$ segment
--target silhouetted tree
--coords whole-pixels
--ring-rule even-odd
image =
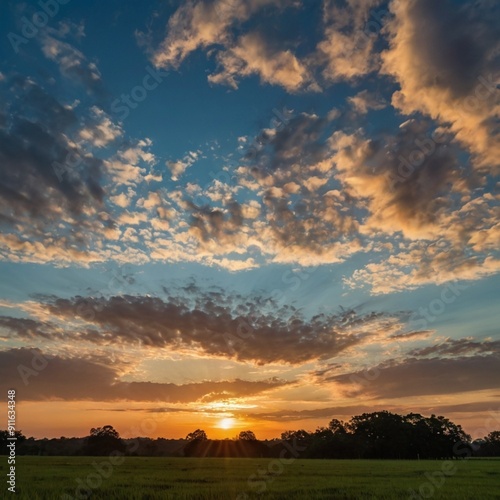
[[[492,431],[485,437],[471,442],[470,436],[459,426],[442,416],[433,415],[426,417],[416,413],[410,413],[404,416],[382,411],[354,416],[346,423],[333,418],[326,427],[318,427],[315,432],[308,432],[302,429],[285,431],[281,436],[281,440],[258,441],[252,431],[243,431],[233,440],[209,440],[205,432],[199,429],[189,434],[185,440],[152,439],[141,437],[126,441],[134,443],[133,450],[128,448],[115,429],[110,425],[91,429],[88,438],[60,438],[44,439],[25,438],[20,431],[16,432],[16,453],[20,455],[47,455],[51,456],[74,455],[104,455],[116,451],[129,451],[140,456],[247,457],[282,457],[284,450],[288,457],[291,449],[297,450],[301,458],[402,458],[409,459],[424,458],[464,458],[470,456],[500,456],[500,431]],[[7,431],[0,431],[0,445],[4,454],[9,435]]]
[[[333,419],[329,422],[328,429],[334,434],[346,434],[346,430],[344,422],[337,419]]]
[[[193,432],[189,433],[186,437],[186,440],[190,441],[194,441],[196,440],[201,441],[205,441],[208,439],[206,434],[204,430],[198,429]]]
[[[353,434],[358,450],[359,456],[363,458],[403,458],[408,446],[408,434],[409,426],[401,415],[394,414],[387,411],[367,413],[353,417],[347,425],[348,430]]]
[[[84,448],[84,453],[88,455],[94,455],[98,456],[107,455],[115,451],[124,452],[125,446],[118,433],[111,425],[104,425],[106,426],[95,428],[91,428],[90,434],[86,439],[86,444]]]
[[[430,451],[430,458],[451,458],[455,457],[455,447],[461,443],[467,444],[471,442],[471,437],[463,431],[462,427],[453,423],[448,419],[442,416],[437,416],[433,414],[430,418],[425,419],[427,427],[427,438],[431,444]]]
[[[251,430],[246,430],[248,431],[241,431],[238,436],[239,441],[240,440],[249,441],[256,441],[257,439],[255,435]]]
[[[493,431],[488,434],[480,445],[479,450],[479,456],[500,456],[500,431]]]
[[[313,441],[313,434],[306,431],[302,429],[295,431],[286,431],[281,434],[281,439],[288,442],[293,448],[298,447],[301,449],[306,449],[302,452],[302,456],[304,459],[307,455],[307,450],[311,450],[311,445]]]

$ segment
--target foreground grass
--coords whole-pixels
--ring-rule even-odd
[[[0,492],[0,498],[16,498],[24,500],[96,499],[117,500],[121,499],[144,500],[168,499],[177,500],[241,500],[254,498],[298,500],[341,499],[347,500],[370,499],[401,500],[413,498],[454,499],[500,499],[500,460],[423,461],[339,460],[310,460],[298,459],[285,464],[273,459],[163,458],[128,457],[119,465],[105,467],[97,474],[95,467],[110,459],[106,457],[18,457],[16,465],[16,495],[11,495],[4,480]],[[1,457],[0,473],[6,478],[6,457]],[[78,486],[84,486],[83,490],[77,491]]]

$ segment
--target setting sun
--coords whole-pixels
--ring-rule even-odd
[[[225,429],[229,429],[233,428],[235,423],[235,419],[233,418],[225,418],[221,419],[218,425],[218,428]]]

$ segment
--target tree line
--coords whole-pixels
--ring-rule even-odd
[[[284,431],[279,439],[259,441],[251,430],[243,431],[233,439],[217,440],[209,439],[205,431],[198,429],[188,434],[185,439],[145,438],[122,439],[117,431],[110,425],[90,429],[89,435],[83,438],[35,439],[26,437],[17,430],[17,454],[22,455],[74,455],[103,456],[115,452],[132,456],[240,457],[277,457],[282,455],[284,449],[297,450],[296,454],[301,458],[398,459],[435,459],[477,457],[500,457],[500,431],[493,431],[483,438],[472,441],[471,436],[464,432],[461,426],[455,424],[445,417],[433,415],[426,417],[416,413],[401,415],[385,411],[356,415],[346,422],[333,418],[326,427],[318,427],[313,433],[302,429]],[[6,454],[9,435],[7,431],[0,431],[0,454]]]

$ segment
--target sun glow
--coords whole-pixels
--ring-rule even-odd
[[[227,417],[229,418],[224,418],[219,421],[218,427],[222,429],[229,429],[233,428],[235,423],[235,419],[233,418],[231,418]]]

